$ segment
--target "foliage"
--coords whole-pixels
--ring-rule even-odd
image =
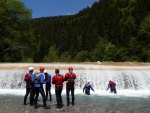
[[[11,0],[7,1],[5,0],[1,0],[0,3],[0,14],[1,12],[0,21],[0,42],[0,52],[1,50],[0,61],[3,62],[16,62],[23,61],[24,56],[26,57],[25,60],[28,57],[32,58],[32,53],[29,54],[29,47],[31,47],[33,41],[31,35],[32,37],[32,32],[30,31],[30,27],[31,11],[25,7],[23,3],[17,0]],[[26,53],[27,51],[28,53]]]
[[[5,0],[1,0],[0,3],[0,48],[1,54],[0,56],[1,62],[68,62],[103,61],[113,61],[118,62],[129,61],[150,62],[150,9],[150,0],[99,0],[99,2],[96,2],[90,7],[85,8],[77,13],[73,15],[60,16],[48,17],[37,18],[31,19],[31,10],[26,8],[23,3],[17,0],[9,0],[8,2]]]

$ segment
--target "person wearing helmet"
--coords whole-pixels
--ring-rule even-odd
[[[52,84],[55,84],[55,92],[57,104],[57,108],[61,108],[63,106],[62,101],[62,96],[61,95],[63,87],[64,77],[63,75],[59,74],[59,69],[55,69],[55,74],[52,79]]]
[[[34,93],[35,95],[34,88],[34,77],[33,73],[34,69],[33,67],[30,67],[28,68],[29,72],[27,73],[26,74],[24,78],[24,80],[26,83],[26,93],[24,97],[24,105],[27,105],[26,100],[27,102],[27,98],[30,92],[30,106],[33,106],[34,98]]]
[[[106,91],[110,88],[110,92],[113,93],[111,92],[117,93],[116,88],[116,83],[110,80],[108,84],[108,87]]]
[[[86,85],[85,85],[83,89],[83,94],[85,89],[85,94],[90,95],[90,88],[93,92],[94,90],[89,80]]]
[[[49,95],[50,101],[52,101],[51,90],[51,75],[46,71],[48,70],[44,70],[45,79],[46,83],[45,87],[46,97],[46,101],[48,98],[48,93]]]
[[[39,92],[42,96],[45,110],[46,109],[49,109],[50,107],[51,106],[47,106],[46,103],[46,99],[45,94],[43,88],[43,84],[47,83],[44,81],[44,75],[43,71],[44,73],[44,68],[42,67],[41,66],[39,70],[41,71],[38,73],[36,73],[34,74],[35,78],[35,86],[34,84],[35,88],[35,95],[36,93],[35,100],[35,108],[38,108],[37,102],[39,94]]]
[[[69,94],[71,90],[72,100],[72,105],[74,105],[75,98],[74,93],[74,89],[75,89],[74,85],[75,83],[76,75],[77,74],[73,73],[73,69],[74,68],[70,67],[68,69],[69,72],[65,74],[66,87],[67,99],[67,106],[69,106],[69,101],[70,99]]]

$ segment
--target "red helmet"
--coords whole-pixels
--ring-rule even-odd
[[[39,70],[41,71],[39,72],[41,72],[45,71],[44,70],[43,66],[42,68],[41,66]]]
[[[72,67],[68,67],[68,70],[73,70],[73,68]]]

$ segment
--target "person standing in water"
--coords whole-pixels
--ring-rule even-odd
[[[45,78],[46,83],[45,88],[46,96],[46,100],[48,100],[48,94],[49,96],[50,101],[52,101],[51,90],[51,75],[46,71],[48,70],[44,70]]]
[[[90,88],[93,92],[94,90],[91,84],[90,85],[90,81],[88,81],[88,83],[84,86],[83,90],[83,94],[85,89],[85,94],[90,95]]]
[[[63,106],[62,101],[62,96],[61,95],[63,87],[64,77],[63,75],[59,74],[59,69],[55,69],[55,74],[52,79],[52,84],[55,84],[55,92],[57,104],[57,108],[61,108]]]
[[[116,83],[110,80],[108,84],[108,87],[106,91],[110,88],[110,92],[112,93],[114,93],[112,92],[117,93],[116,88]]]
[[[51,106],[47,106],[46,103],[46,99],[45,94],[43,88],[43,84],[47,83],[44,81],[44,75],[43,71],[44,73],[44,68],[42,67],[41,66],[39,70],[41,71],[38,73],[36,73],[34,74],[35,78],[35,86],[34,84],[35,88],[35,95],[36,93],[35,100],[35,108],[38,108],[37,102],[39,95],[39,93],[42,95],[44,107],[45,109],[49,109],[50,107]]]
[[[27,68],[29,69],[29,73],[26,73],[25,78],[24,76],[24,80],[26,83],[26,93],[24,97],[24,105],[27,105],[26,101],[29,94],[30,92],[30,106],[32,106],[34,101],[34,92],[35,94],[34,89],[34,75],[33,74],[34,68],[32,67]]]
[[[74,88],[75,83],[76,75],[77,74],[73,73],[73,69],[74,68],[70,67],[68,69],[69,72],[65,74],[66,88],[67,102],[67,106],[69,106],[69,100],[70,100],[69,96],[71,94],[69,94],[71,90],[72,101],[72,105],[74,105],[75,98],[74,94],[75,86]]]

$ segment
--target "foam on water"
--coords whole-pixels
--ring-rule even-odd
[[[77,68],[78,66],[78,70],[74,70],[74,73],[78,74],[77,75],[76,83],[75,85],[76,89],[74,93],[83,95],[83,91],[82,90],[84,86],[87,82],[89,80],[91,81],[93,86],[95,90],[95,92],[91,91],[91,95],[104,96],[117,97],[117,98],[121,96],[134,97],[149,97],[150,95],[150,70],[150,66],[103,66],[90,64],[84,65],[86,64],[73,64],[72,63],[73,67]],[[1,69],[0,72],[0,94],[5,94],[24,95],[25,93],[25,87],[24,76],[28,71],[29,70],[12,69],[14,70],[8,69]],[[113,94],[108,91],[106,91],[109,79],[110,80],[112,80],[116,82],[117,86],[117,95]],[[67,66],[71,64],[50,64],[55,67]],[[27,66],[30,64],[9,64],[10,67],[13,66]],[[45,68],[49,71],[48,72],[53,76],[55,74],[53,70]],[[64,74],[68,71],[67,70],[61,69],[59,73]],[[56,93],[54,92],[54,86],[52,86],[52,94]],[[63,94],[65,94],[65,82],[64,84],[64,89],[62,93]],[[33,67],[35,65],[38,66],[42,64],[32,64]],[[42,66],[48,66],[49,64],[45,64]],[[3,66],[5,66],[6,65],[4,63]],[[9,65],[7,64],[6,64],[7,67]],[[34,70],[37,71],[39,70]]]
[[[114,98],[129,97],[136,97],[149,98],[150,96],[150,90],[141,90],[137,91],[133,90],[117,90],[117,94],[111,93],[109,91],[101,90],[95,90],[95,92],[91,91],[91,96],[106,96]],[[0,94],[5,95],[11,95],[24,96],[25,94],[25,89],[19,90],[21,89],[0,89]],[[85,95],[81,89],[75,89],[75,95]],[[66,94],[66,90],[65,89],[62,91],[62,95],[65,95]],[[55,90],[53,88],[51,91],[52,94],[55,94]]]

